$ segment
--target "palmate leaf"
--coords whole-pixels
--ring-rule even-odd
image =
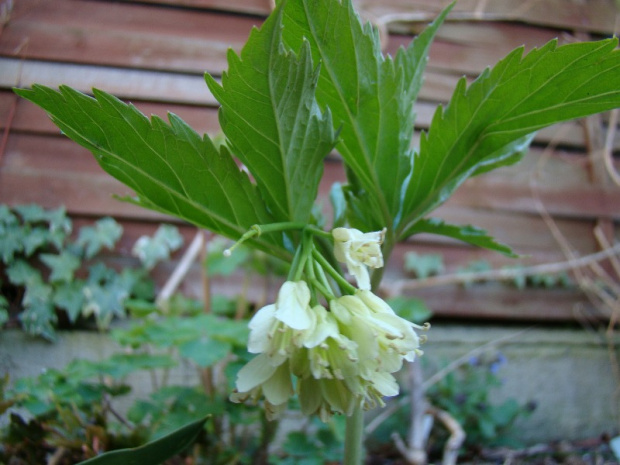
[[[236,240],[254,224],[271,223],[272,218],[265,208],[255,187],[244,172],[240,170],[224,147],[219,152],[207,136],[201,137],[175,115],[169,114],[169,123],[156,116],[149,119],[135,108],[102,91],[93,90],[95,99],[62,85],[59,91],[35,84],[31,89],[17,89],[16,93],[43,108],[59,128],[71,139],[90,150],[104,170],[134,190],[138,196],[133,201],[139,205],[178,217]],[[267,235],[252,241],[259,247],[283,258],[288,258],[289,254],[273,235]]]
[[[305,39],[310,43],[314,60],[322,63],[316,98],[322,106],[328,106],[332,112],[335,125],[341,127],[340,142],[337,146],[350,170],[347,177],[356,195],[365,194],[363,201],[369,211],[373,213],[373,224],[365,225],[369,229],[379,229],[386,225],[390,229],[401,208],[401,187],[410,173],[413,154],[410,150],[414,121],[413,104],[421,85],[428,49],[436,31],[448,12],[450,7],[406,49],[400,49],[395,59],[382,54],[377,31],[373,30],[369,24],[363,25],[354,10],[350,0],[330,0],[322,2],[308,0],[288,1],[284,6],[283,39],[294,50],[302,49]]]
[[[523,56],[523,48],[513,51],[492,69],[488,69],[467,88],[464,78],[460,81],[449,104],[444,111],[440,106],[435,114],[427,134],[422,135],[419,153],[414,160],[413,173],[405,194],[404,219],[399,228],[400,239],[405,238],[420,219],[447,199],[467,177],[518,161],[526,150],[535,131],[555,123],[620,107],[620,51],[616,50],[617,38],[601,41],[571,44],[558,47],[555,40]]]
[[[254,28],[239,57],[232,49],[228,55],[229,70],[223,74],[221,86],[211,76],[206,75],[207,84],[221,105],[220,122],[234,153],[246,166],[253,176],[276,221],[305,222],[309,219],[323,171],[323,159],[335,145],[335,136],[329,110],[322,114],[314,96],[318,71],[314,69],[308,43],[301,47],[298,56],[283,47],[281,41],[281,10],[277,9],[266,21],[260,30]]]

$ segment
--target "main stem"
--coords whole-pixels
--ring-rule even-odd
[[[343,465],[361,465],[364,454],[363,440],[364,430],[364,417],[362,408],[359,404],[354,410],[351,416],[347,417],[346,421],[345,444],[344,458]],[[394,236],[389,232],[383,245],[383,251],[384,262],[387,262],[394,246]],[[373,291],[378,290],[383,274],[383,268],[374,271],[371,281]]]
[[[343,465],[361,465],[363,457],[363,442],[364,420],[363,409],[358,404],[351,416],[346,418],[346,425],[344,458]]]

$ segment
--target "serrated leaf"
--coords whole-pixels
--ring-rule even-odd
[[[420,88],[422,73],[426,64],[425,58],[434,34],[448,12],[449,8],[408,48],[399,51],[396,60],[382,54],[378,34],[369,24],[363,25],[353,8],[351,0],[330,0],[322,2],[305,0],[287,2],[284,8],[284,25],[283,36],[285,43],[295,50],[300,49],[306,39],[310,42],[314,60],[321,63],[321,71],[317,91],[317,98],[320,104],[331,109],[336,126],[342,126],[337,147],[351,171],[346,174],[356,195],[364,191],[367,195],[366,208],[373,213],[372,223],[364,225],[365,230],[380,229],[385,225],[391,230],[393,221],[399,214],[401,202],[401,186],[408,177],[412,162],[410,147],[413,134],[413,103]]]
[[[514,258],[518,257],[508,246],[498,242],[483,229],[468,225],[453,225],[447,224],[442,220],[434,218],[423,219],[414,224],[411,228],[403,233],[404,238],[415,234],[424,233],[428,233],[446,236],[474,245],[499,252],[510,257]]]
[[[181,452],[193,443],[198,436],[203,430],[207,418],[204,418],[184,426],[166,436],[139,447],[131,449],[125,449],[109,452],[97,457],[81,462],[80,465],[116,465],[120,464],[129,465],[138,465],[151,464],[156,465]]]
[[[84,250],[85,258],[92,258],[104,248],[111,250],[122,235],[123,229],[121,225],[117,223],[114,219],[107,217],[97,221],[94,226],[86,226],[81,228],[76,243],[77,246]]]
[[[52,282],[63,282],[67,283],[72,281],[75,271],[80,268],[81,262],[80,258],[67,250],[63,250],[60,254],[40,254],[40,260],[52,271],[48,279]]]
[[[273,222],[256,190],[245,173],[240,170],[223,146],[219,152],[207,136],[201,137],[174,114],[168,114],[169,123],[155,116],[149,119],[135,108],[102,91],[93,90],[95,99],[62,85],[58,91],[41,85],[35,85],[30,89],[15,89],[16,93],[43,108],[66,135],[92,152],[103,169],[135,191],[138,196],[131,200],[136,204],[178,217],[236,240],[253,225]],[[290,255],[273,235],[265,235],[250,242],[286,260]]]
[[[516,49],[491,69],[487,69],[468,88],[464,79],[459,82],[448,106],[444,109],[438,107],[427,134],[422,135],[419,154],[415,158],[412,176],[405,194],[404,219],[400,227],[399,236],[430,211],[446,200],[463,181],[470,176],[518,161],[526,149],[535,131],[555,123],[620,107],[620,89],[618,77],[620,66],[620,51],[616,49],[618,39],[570,44],[558,47],[556,40],[523,56],[523,48]]]
[[[210,75],[206,75],[206,81],[211,91],[222,106],[219,113],[221,126],[235,155],[243,162],[255,179],[264,199],[277,221],[308,222],[318,190],[318,185],[323,173],[323,160],[336,143],[329,110],[322,115],[314,95],[319,70],[314,70],[308,44],[302,45],[297,56],[281,45],[281,8],[277,8],[259,30],[254,28],[240,55],[230,50],[228,56],[229,70],[223,73],[220,86]]]

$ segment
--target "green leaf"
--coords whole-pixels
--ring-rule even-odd
[[[401,317],[409,321],[419,324],[426,322],[432,317],[432,311],[425,305],[424,300],[400,296],[398,297],[388,299],[387,302],[392,309]]]
[[[63,250],[60,254],[40,254],[41,261],[50,268],[51,272],[49,279],[52,282],[63,282],[67,283],[72,281],[75,271],[81,266],[81,261],[79,257],[67,250]]]
[[[202,338],[186,342],[179,347],[180,355],[193,361],[200,367],[208,367],[224,359],[231,352],[231,345],[211,339],[206,339]]]
[[[341,128],[340,141],[337,147],[349,168],[348,179],[356,195],[365,192],[368,197],[365,207],[374,213],[372,224],[367,224],[364,230],[380,229],[385,225],[391,231],[393,221],[399,214],[401,203],[401,187],[411,172],[412,154],[410,148],[413,132],[413,104],[419,90],[429,45],[437,29],[451,8],[446,9],[440,16],[410,47],[399,51],[395,60],[382,54],[378,34],[369,24],[363,25],[353,8],[350,0],[309,1],[288,1],[284,7],[284,42],[294,50],[302,49],[305,39],[310,43],[315,61],[321,63],[321,71],[317,91],[317,99],[322,106],[329,107],[333,114],[334,123]]]
[[[102,283],[89,281],[83,288],[83,293],[85,298],[82,310],[82,315],[87,316],[94,315],[98,326],[102,329],[107,328],[113,317],[117,316],[121,317],[125,316],[124,302],[131,294],[131,290],[135,282],[130,275],[115,275],[113,278]]]
[[[336,143],[329,111],[322,114],[315,100],[315,90],[318,73],[313,67],[309,44],[302,45],[297,56],[283,47],[281,41],[281,8],[277,8],[259,29],[253,29],[247,42],[239,55],[230,49],[228,56],[229,70],[223,74],[221,86],[210,75],[206,75],[206,81],[210,89],[222,106],[219,113],[221,126],[235,155],[240,159],[252,174],[264,199],[277,221],[308,222],[318,190],[318,185],[323,173],[323,160]]]
[[[12,262],[16,254],[18,254],[24,250],[24,229],[19,225],[12,225],[0,224],[0,234],[2,237],[2,241],[0,241],[0,256],[4,264],[8,264]]]
[[[423,219],[417,222],[409,229],[402,234],[402,237],[408,237],[415,234],[424,233],[428,233],[441,235],[449,237],[474,245],[499,252],[503,254],[514,258],[518,257],[509,247],[496,241],[493,237],[489,236],[485,230],[469,225],[450,225],[439,219],[435,218]]]
[[[55,289],[53,297],[53,303],[58,307],[66,311],[70,321],[74,323],[80,315],[83,307],[85,298],[83,292],[84,281],[74,281],[72,282],[64,283],[60,285]]]
[[[26,304],[26,296],[24,299],[24,310],[18,315],[24,331],[33,336],[40,336],[50,341],[54,341],[56,338],[54,326],[57,320],[53,305],[49,300],[49,295],[52,289],[42,288],[42,292],[33,292],[27,295],[28,301]],[[44,292],[48,289],[50,292]]]
[[[168,114],[169,124],[155,116],[149,119],[135,108],[102,91],[94,90],[94,99],[66,86],[61,86],[58,91],[41,85],[35,85],[30,89],[15,89],[17,94],[42,107],[67,136],[92,152],[103,169],[135,191],[138,196],[130,200],[138,205],[178,217],[236,240],[253,225],[273,222],[256,190],[245,173],[239,169],[224,147],[219,152],[207,136],[201,137],[174,114]],[[265,235],[250,242],[287,260],[291,256],[276,239],[274,235]]]
[[[440,274],[444,269],[443,256],[440,254],[419,254],[415,252],[408,252],[405,254],[404,267],[405,271],[412,272],[419,279],[425,279],[432,275]]]
[[[179,429],[168,435],[140,447],[131,449],[125,449],[109,452],[95,458],[80,462],[80,465],[141,465],[150,464],[155,465],[159,464],[181,452],[193,443],[204,428],[207,418],[202,418]]]
[[[4,296],[0,295],[0,329],[9,319],[9,315],[8,311],[9,305],[8,301]],[[0,416],[3,412],[0,411]]]
[[[412,176],[406,190],[403,214],[404,219],[399,230],[399,237],[429,212],[445,201],[462,182],[470,176],[518,161],[526,150],[535,131],[555,123],[617,108],[620,104],[620,88],[618,81],[620,62],[620,51],[616,49],[618,39],[610,39],[594,42],[576,43],[557,47],[557,42],[553,41],[523,56],[523,48],[516,49],[491,69],[484,72],[468,88],[464,78],[459,82],[452,98],[445,110],[439,107],[435,114],[427,134],[422,134],[420,150],[414,161]]]
[[[115,245],[122,235],[123,229],[114,219],[107,217],[97,221],[94,226],[85,226],[80,229],[76,245],[85,251],[84,253],[87,258],[92,258],[103,248],[112,249]]]
[[[10,282],[17,286],[27,286],[33,283],[42,283],[43,280],[40,272],[25,261],[20,259],[16,260],[7,267],[6,272]]]
[[[175,226],[163,224],[157,230],[153,237],[145,236],[140,237],[136,242],[132,250],[132,254],[138,257],[142,263],[147,269],[152,269],[158,262],[170,259],[170,253],[181,247],[183,243],[183,238]]]

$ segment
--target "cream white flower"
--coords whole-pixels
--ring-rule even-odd
[[[238,403],[250,400],[255,403],[263,396],[265,397],[265,405],[268,419],[272,420],[277,417],[280,412],[286,408],[286,404],[294,392],[291,378],[291,374],[287,363],[283,363],[278,366],[274,366],[270,358],[265,354],[260,354],[253,359],[240,370],[237,376],[236,389],[234,393],[230,396],[231,401]]]
[[[388,304],[368,290],[359,290],[354,294],[332,299],[329,304],[330,311],[321,305],[310,306],[310,293],[307,283],[301,282],[286,282],[280,289],[276,303],[261,308],[251,320],[248,350],[258,355],[239,371],[235,390],[230,399],[239,403],[248,400],[256,402],[263,397],[268,418],[273,419],[284,409],[294,392],[292,377],[297,378],[296,387],[302,411],[306,415],[317,414],[325,421],[335,413],[350,415],[357,405],[367,409],[384,405],[383,398],[399,394],[399,389],[393,374],[401,368],[404,360],[412,361],[419,351],[420,339],[414,330],[424,328],[409,322],[395,314]]]
[[[310,291],[305,281],[296,282],[286,281],[279,291],[276,303],[265,306],[256,313],[249,323],[250,333],[247,350],[251,353],[267,353],[272,360],[273,365],[278,365],[289,357],[294,347],[302,346],[302,339],[305,331],[315,326],[316,317],[310,306]]]
[[[419,349],[420,340],[413,328],[423,328],[396,315],[387,303],[369,291],[360,290],[354,295],[346,295],[330,302],[330,307],[335,316],[341,324],[341,333],[348,337],[358,345],[358,353],[360,369],[360,376],[370,381],[377,372],[393,373],[402,367],[403,360],[413,361],[415,354],[422,353]]]
[[[384,264],[381,248],[385,235],[386,229],[380,231],[365,233],[353,228],[344,228],[340,227],[332,230],[332,234],[334,239],[334,252],[335,256],[338,261],[347,265],[348,272],[355,277],[359,289],[370,290],[370,279],[367,267],[374,268],[382,268]]]

